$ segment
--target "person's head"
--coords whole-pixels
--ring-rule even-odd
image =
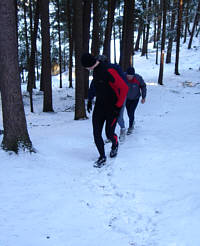
[[[128,80],[134,79],[133,78],[135,74],[135,69],[133,67],[129,67],[126,72],[126,73]]]
[[[99,62],[93,55],[88,53],[84,53],[81,58],[81,62],[82,66],[89,70],[93,70],[97,65]]]

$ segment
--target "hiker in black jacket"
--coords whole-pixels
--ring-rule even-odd
[[[128,91],[128,87],[123,79],[113,65],[107,62],[103,62],[98,60],[92,55],[88,53],[82,54],[81,61],[82,65],[89,70],[93,70],[93,84],[89,91],[89,98],[87,108],[89,113],[92,109],[92,98],[96,95],[96,100],[92,118],[94,140],[100,156],[95,163],[95,167],[100,167],[105,164],[106,160],[105,152],[104,147],[104,142],[102,136],[102,132],[104,123],[106,123],[105,127],[106,133],[107,138],[111,140],[112,144],[110,155],[111,158],[117,156],[118,146],[118,138],[115,133],[115,129],[119,113],[122,106],[126,97]],[[94,90],[95,94],[91,91]]]

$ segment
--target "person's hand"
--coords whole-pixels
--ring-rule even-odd
[[[146,103],[145,102],[145,98],[142,98],[141,101],[142,104]]]
[[[92,112],[92,102],[93,101],[89,100],[88,99],[87,108],[88,113],[90,113],[91,110]]]

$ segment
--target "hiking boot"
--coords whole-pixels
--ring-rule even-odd
[[[112,141],[110,139],[106,139],[105,142],[106,143],[110,143]]]
[[[132,133],[134,129],[133,125],[132,127],[129,127],[127,131],[127,135],[133,134]]]
[[[105,166],[106,161],[106,157],[105,156],[101,157],[103,156],[100,156],[97,161],[96,160],[93,166],[97,168],[101,168],[104,164]]]
[[[111,147],[113,148],[111,148],[110,157],[112,158],[116,156],[118,151],[118,142],[117,145]]]
[[[123,142],[125,140],[125,136],[126,130],[125,128],[121,128],[120,130],[120,134],[119,138],[120,142]]]

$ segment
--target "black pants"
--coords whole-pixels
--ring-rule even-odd
[[[133,124],[135,117],[135,111],[137,107],[139,101],[139,97],[138,99],[132,100],[127,99],[126,104],[127,113],[129,118],[129,127],[132,127],[133,125]]]
[[[95,105],[92,118],[93,128],[93,132],[94,140],[100,156],[105,156],[104,143],[102,136],[102,132],[104,124],[105,123],[106,123],[105,127],[106,137],[111,140],[112,144],[112,148],[114,148],[118,143],[118,139],[116,134],[114,133],[115,131],[117,120],[117,115],[114,115],[114,112],[108,109],[102,108],[102,105]]]

